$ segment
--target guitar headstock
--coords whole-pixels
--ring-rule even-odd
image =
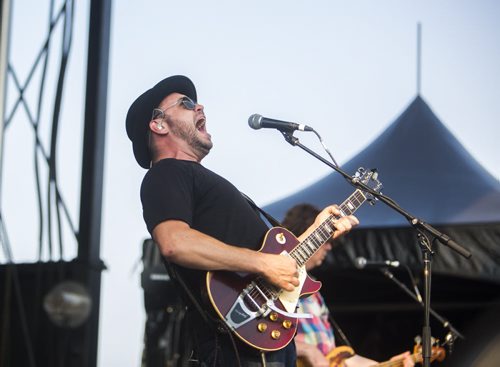
[[[445,348],[439,345],[439,340],[432,337],[431,340],[431,353],[430,360],[431,362],[436,360],[442,362],[446,355]],[[422,357],[422,352],[421,337],[417,336],[415,339],[414,354],[417,356],[415,362],[422,363],[423,358]]]
[[[383,185],[378,179],[378,173],[376,169],[366,170],[362,167],[360,167],[355,174],[353,179],[361,182],[367,186],[371,189],[378,193],[381,192]],[[374,205],[377,199],[371,193],[364,191],[364,195],[366,196],[368,202],[372,205]]]

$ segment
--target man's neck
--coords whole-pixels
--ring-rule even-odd
[[[168,158],[191,161],[200,163],[206,154],[198,152],[189,145],[180,139],[174,139],[163,142],[160,146],[156,151],[156,155],[153,160],[153,164],[160,160]]]
[[[166,149],[161,152],[154,158],[153,163],[155,163],[163,159],[167,159],[168,158],[182,160],[191,161],[200,163],[203,157],[200,158],[196,153],[189,149]]]

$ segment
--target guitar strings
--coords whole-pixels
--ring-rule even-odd
[[[340,205],[339,209],[342,214],[341,216],[331,215],[314,231],[302,242],[297,245],[289,254],[296,262],[301,268],[332,235],[335,229],[334,223],[330,223],[335,219],[339,219],[342,216],[350,215],[367,199],[360,190],[356,190],[353,194]],[[251,288],[247,295],[251,300],[253,306],[258,307],[257,311],[261,310],[263,305],[269,300],[275,301],[278,298],[280,289],[266,282],[263,278],[259,276],[250,284]],[[244,303],[249,306],[248,302]]]

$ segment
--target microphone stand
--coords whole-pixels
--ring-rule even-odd
[[[379,193],[363,183],[357,178],[351,176],[337,166],[331,163],[318,154],[307,147],[300,143],[299,139],[293,136],[293,131],[282,130],[280,130],[286,141],[293,146],[297,146],[327,165],[344,177],[352,186],[368,193],[394,210],[406,218],[411,225],[417,230],[423,254],[424,270],[424,322],[422,334],[423,342],[423,349],[422,354],[424,367],[430,367],[431,357],[431,331],[429,322],[430,306],[431,270],[431,264],[433,251],[430,243],[425,234],[430,233],[434,238],[433,242],[438,241],[450,248],[465,258],[469,259],[472,255],[468,250],[461,246],[446,235],[420,219],[412,215],[399,206],[395,201],[381,193]]]
[[[419,304],[424,308],[424,302],[419,299],[405,284],[395,277],[395,275],[387,268],[378,269],[388,278],[395,283],[406,293],[412,298]],[[449,338],[447,335],[447,341],[451,339],[451,343],[457,336],[462,339],[466,338],[457,330],[453,326],[448,320],[443,317],[438,313],[431,308],[429,310],[432,315],[441,323],[444,328],[448,329],[451,336]]]

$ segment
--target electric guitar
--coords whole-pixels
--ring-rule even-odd
[[[305,263],[333,235],[335,228],[331,221],[338,217],[331,215],[312,232],[302,243],[289,231],[280,227],[275,227],[269,230],[264,239],[263,244],[259,251],[272,254],[280,254],[292,257],[297,263],[299,270],[299,277],[300,285],[293,291],[285,291],[270,284],[261,277],[251,273],[220,271],[209,271],[206,276],[206,286],[208,297],[215,311],[236,336],[249,345],[257,349],[265,351],[274,351],[284,348],[294,337],[297,327],[298,318],[310,317],[310,314],[299,314],[295,312],[299,298],[316,292],[321,288],[321,282],[313,280],[306,274]],[[358,189],[338,207],[342,216],[352,215],[366,200],[373,204],[376,198]],[[380,191],[383,185],[378,181],[376,170],[366,171],[361,167],[354,177],[376,191]]]
[[[339,346],[330,351],[325,358],[329,361],[329,367],[345,367],[345,360],[355,355],[354,350],[348,346]],[[440,346],[433,346],[431,350],[431,356],[430,361],[438,360],[439,362],[443,361],[446,355],[446,352],[444,348]],[[375,364],[369,367],[404,367],[404,359],[395,359]],[[422,363],[422,347],[418,343],[414,348],[414,353],[409,357],[416,363]],[[297,367],[314,367],[302,358],[297,359]]]

